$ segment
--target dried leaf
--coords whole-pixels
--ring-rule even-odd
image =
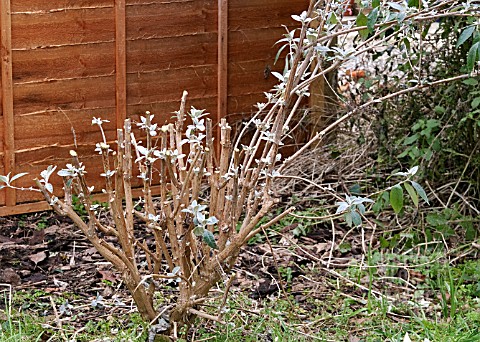
[[[30,255],[29,258],[30,260],[36,264],[39,264],[37,263],[41,262],[47,258],[47,257],[46,253],[42,251],[38,253]]]
[[[101,274],[102,278],[102,280],[106,280],[111,282],[115,282],[117,279],[114,273],[110,271],[106,270],[99,270],[98,272]]]

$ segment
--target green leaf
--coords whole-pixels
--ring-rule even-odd
[[[383,209],[383,204],[381,200],[378,200],[372,207],[372,211],[377,214]]]
[[[384,237],[382,236],[381,235],[379,239],[380,243],[380,247],[384,249],[389,247],[390,245],[389,241]]]
[[[417,192],[418,195],[428,204],[429,204],[428,197],[427,197],[425,192],[421,185],[417,183],[414,181],[410,181],[411,185],[414,187]]]
[[[213,233],[208,230],[205,229],[203,235],[203,240],[207,245],[213,249],[218,249],[218,247],[215,241],[215,239]]]
[[[332,24],[337,24],[338,22],[338,20],[334,12],[332,12],[330,17],[329,19],[329,23]]]
[[[472,45],[468,53],[467,58],[467,67],[468,71],[472,71],[474,68],[476,60],[477,62],[477,57],[479,53],[480,45],[480,41]]]
[[[477,108],[480,104],[480,97],[477,97],[473,99],[471,105],[472,109],[473,109]]]
[[[406,145],[409,145],[413,143],[418,140],[419,135],[417,133],[413,135],[406,138],[405,139],[403,143],[404,147]]]
[[[465,239],[468,241],[472,241],[476,239],[477,235],[477,231],[473,225],[473,223],[469,221],[463,221],[465,222],[460,222],[460,225],[464,228],[465,232]]]
[[[467,78],[469,79],[465,79],[462,83],[466,85],[474,86],[478,85],[478,80],[474,78]]]
[[[417,207],[418,209],[419,200],[418,195],[412,186],[408,183],[404,183],[404,186],[413,202],[416,208]]]
[[[380,0],[372,0],[372,8],[376,8],[380,6]]]
[[[442,226],[447,224],[447,220],[446,219],[443,215],[436,213],[431,213],[426,216],[426,222],[430,225],[434,227]]]
[[[347,253],[347,252],[351,251],[351,246],[348,242],[344,242],[338,246],[340,252],[343,253]]]
[[[391,189],[390,194],[390,203],[396,214],[397,214],[402,210],[403,206],[403,190],[401,186],[400,185],[396,185]]]
[[[348,226],[351,227],[353,222],[353,221],[352,217],[351,212],[346,212],[348,213],[344,214],[344,218]]]
[[[457,48],[463,44],[467,40],[471,37],[475,29],[475,26],[470,26],[466,28],[460,35],[457,42],[456,47]]]
[[[356,20],[356,25],[360,27],[361,26],[367,26],[368,20],[367,16],[362,12],[360,12],[357,17]]]
[[[359,213],[355,211],[352,211],[351,214],[352,219],[352,223],[356,226],[361,226],[362,222],[362,221],[361,217]]]
[[[385,205],[389,205],[390,204],[390,200],[389,193],[390,192],[387,191],[383,192],[383,193],[381,197],[382,200],[384,201]]]
[[[356,24],[358,27],[367,26],[368,24],[368,18],[361,12],[357,15]],[[359,33],[362,38],[362,39],[366,39],[368,36],[369,32],[368,28],[366,29],[360,30]]]
[[[374,28],[378,18],[379,12],[379,8],[377,7],[378,8],[374,8],[369,14],[367,18],[367,27],[370,33],[374,31]]]
[[[361,188],[359,184],[354,184],[348,189],[351,194],[354,195],[360,195],[361,193]]]
[[[408,0],[408,6],[411,7],[419,8],[420,3],[419,0]]]
[[[193,230],[194,235],[199,237],[204,235],[205,228],[202,226],[196,226]]]

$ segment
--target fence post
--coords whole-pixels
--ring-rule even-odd
[[[11,7],[10,0],[1,0],[0,5],[1,45],[1,74],[2,78],[1,83],[4,132],[4,174],[15,174],[15,147],[14,124],[13,101],[12,57],[11,36]],[[6,206],[15,206],[16,202],[16,191],[13,189],[6,189]]]
[[[115,0],[115,52],[116,72],[115,83],[116,105],[116,128],[122,128],[127,115],[127,96],[126,63],[126,5],[125,0]]]
[[[219,126],[221,119],[225,117],[227,113],[228,95],[228,6],[228,0],[218,0],[218,55],[217,84],[217,109],[216,136],[217,142],[214,144],[217,148],[217,155],[219,155],[220,141],[220,131]]]

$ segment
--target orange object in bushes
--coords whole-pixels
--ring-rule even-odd
[[[356,70],[352,70],[348,69],[350,70],[346,70],[346,75],[351,77],[353,80],[357,80],[361,78],[365,78],[366,74],[364,70],[360,69]]]

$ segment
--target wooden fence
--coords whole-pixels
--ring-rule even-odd
[[[100,137],[97,128],[91,125],[92,116],[110,120],[106,127],[107,138],[113,142],[116,130],[127,116],[135,120],[147,110],[157,115],[156,121],[165,122],[177,108],[183,89],[189,92],[189,105],[206,109],[215,118],[252,112],[252,104],[263,99],[263,92],[269,90],[276,80],[267,73],[272,67],[277,48],[274,44],[286,30],[281,25],[294,26],[291,15],[306,9],[309,0],[18,0],[0,0],[1,49],[1,97],[0,154],[0,174],[28,172],[29,176],[21,178],[15,185],[28,187],[33,184],[32,179],[49,165],[63,166],[69,160],[67,152],[75,146],[88,171],[91,183],[101,190],[101,164],[93,150]],[[3,189],[0,193],[0,216],[42,210],[48,207],[38,193]],[[58,177],[53,181],[56,188],[62,188]]]

